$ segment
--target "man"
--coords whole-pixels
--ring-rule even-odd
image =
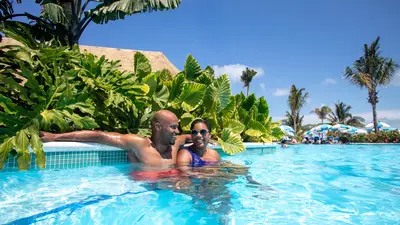
[[[152,134],[151,138],[142,137],[134,134],[122,134],[114,132],[90,131],[80,131],[57,134],[46,132],[41,132],[41,138],[44,142],[59,141],[95,142],[98,143],[118,147],[127,150],[129,161],[134,162],[141,162],[150,166],[169,166],[176,163],[177,153],[181,144],[182,146],[186,141],[190,139],[190,135],[176,135],[179,134],[178,125],[179,127],[179,121],[175,114],[167,110],[160,110],[155,113],[151,122],[152,130]]]

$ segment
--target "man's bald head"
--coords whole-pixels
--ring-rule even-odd
[[[178,121],[178,119],[176,115],[172,112],[168,110],[158,110],[154,115],[152,119],[152,123],[169,123],[173,121]]]
[[[179,132],[178,128],[179,124],[179,120],[176,115],[172,112],[168,110],[158,110],[154,115],[152,119],[152,137],[157,139],[153,140],[153,141],[167,145],[167,144],[171,145],[175,144],[176,136]]]

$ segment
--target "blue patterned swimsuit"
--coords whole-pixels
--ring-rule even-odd
[[[192,157],[192,161],[191,166],[194,167],[199,167],[203,166],[207,164],[207,162],[202,159],[196,154],[193,152],[188,148],[188,147],[184,149],[188,150]]]

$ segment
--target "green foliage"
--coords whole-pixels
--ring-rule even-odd
[[[168,10],[177,8],[180,4],[182,0],[149,0],[145,1],[131,0],[112,0],[80,1],[76,0],[72,1],[36,0],[35,2],[41,6],[41,11],[40,16],[35,16],[28,13],[18,14],[13,14],[12,5],[9,0],[2,0],[0,4],[0,25],[5,19],[4,28],[11,29],[21,25],[25,26],[29,34],[34,36],[38,39],[43,40],[43,38],[47,41],[55,38],[62,42],[63,45],[68,45],[72,47],[74,44],[78,44],[80,37],[87,27],[92,21],[98,24],[107,23],[114,20],[123,19],[128,15],[147,12]],[[17,21],[10,21],[11,18],[24,16],[30,23],[24,23]]]
[[[61,132],[96,129],[126,133],[135,133],[147,137],[151,135],[150,119],[156,110],[168,109],[176,113],[181,122],[181,129],[185,132],[189,131],[191,122],[198,118],[207,119],[212,125],[211,133],[213,139],[218,140],[223,150],[231,155],[245,150],[243,141],[257,141],[270,142],[283,136],[278,123],[272,123],[267,102],[263,97],[257,99],[254,94],[246,97],[241,93],[232,97],[228,75],[223,75],[216,78],[210,66],[202,70],[195,59],[189,54],[184,70],[173,77],[166,71],[152,72],[149,62],[143,54],[135,53],[134,73],[120,72],[118,61],[111,61],[79,50],[77,46],[71,49],[59,46],[54,42],[39,44],[31,40],[27,41],[17,33],[8,30],[26,44],[19,46],[5,46],[0,49],[0,63],[3,67],[0,71],[0,167],[2,169],[10,153],[14,151],[20,169],[29,169],[31,150],[36,156],[36,164],[41,168],[45,168],[45,157],[39,131]]]
[[[360,134],[349,137],[349,141],[353,143],[400,143],[400,133],[397,129],[396,131],[379,131],[379,133]]]

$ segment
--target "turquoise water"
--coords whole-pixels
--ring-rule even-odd
[[[80,168],[82,169],[33,171],[27,172],[0,172],[0,224],[166,224],[333,224],[400,224],[400,145],[355,145],[347,146],[321,145],[305,146],[299,145],[262,151],[254,149],[235,156],[223,156],[223,160],[228,160],[235,164],[244,165],[247,169],[234,169],[231,165],[220,168],[207,168],[197,171],[201,175],[196,178],[180,177],[156,182],[134,181],[129,175],[133,168],[129,165]],[[218,172],[219,176],[211,176],[211,171]],[[249,177],[261,184],[254,184]]]

